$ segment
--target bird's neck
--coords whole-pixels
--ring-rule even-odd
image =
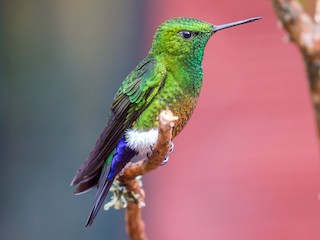
[[[202,55],[196,58],[195,56],[180,55],[178,56],[167,56],[164,54],[155,56],[156,59],[165,65],[167,72],[173,77],[174,81],[178,82],[181,88],[185,89],[185,92],[195,96],[199,95],[201,89],[203,76],[202,63]]]
[[[201,69],[202,62],[204,53],[204,48],[197,48],[190,51],[177,54],[173,53],[170,53],[170,51],[164,51],[160,49],[156,48],[153,47],[148,54],[153,56],[159,61],[160,61],[165,64],[167,69],[171,69],[170,68],[175,66],[176,65],[180,65],[180,67],[193,68]]]

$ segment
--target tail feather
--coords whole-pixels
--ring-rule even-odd
[[[98,185],[98,190],[94,202],[92,210],[88,218],[86,223],[86,227],[91,226],[101,207],[111,187],[114,180],[117,175],[124,167],[137,153],[136,151],[131,149],[126,146],[126,143],[123,137],[118,144],[116,148],[112,154],[110,154],[103,168],[99,179],[95,177],[92,177],[88,180],[81,182],[79,186],[79,192],[89,189],[93,184]]]
[[[88,218],[85,226],[89,228],[92,224],[100,209],[105,199],[114,180],[114,178],[113,178],[108,181],[105,182],[100,191],[98,191],[96,196],[92,210]]]
[[[84,182],[81,182],[77,187],[74,193],[76,195],[82,194],[87,192],[89,191],[98,184],[99,176],[100,175],[96,175],[96,176],[89,180]]]

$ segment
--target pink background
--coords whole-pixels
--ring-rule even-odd
[[[271,239],[301,239],[316,240],[320,239],[319,160],[315,125],[302,58],[294,45],[283,40],[286,34],[275,25],[277,21],[272,8],[271,1],[260,1],[248,0],[245,5],[239,1],[228,1],[213,5],[211,1],[177,1],[163,0],[150,6],[153,21],[150,25],[149,36],[152,35],[158,23],[172,17],[181,16],[195,17],[216,24],[220,24],[255,16],[262,16],[263,20],[219,32],[212,37],[207,46],[203,63],[204,75],[204,83],[198,107],[185,130],[175,139],[175,150],[166,166],[148,175],[145,181],[147,189],[147,208],[144,209],[149,237],[154,240],[171,239],[222,239],[226,240]]]

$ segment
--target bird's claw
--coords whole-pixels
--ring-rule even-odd
[[[166,155],[164,159],[160,165],[161,166],[162,166],[166,165],[169,160],[169,155]]]
[[[154,150],[154,148],[151,144],[150,147],[150,152],[147,153],[147,158],[150,159],[150,153],[151,155]]]
[[[165,157],[161,164],[159,165],[161,166],[165,165],[168,161],[169,159],[169,155],[173,152],[174,148],[174,144],[171,140],[170,143],[170,147],[168,153]],[[147,154],[147,158],[150,159],[150,153],[151,155],[154,150],[154,147],[150,145],[151,152],[148,152]]]
[[[168,153],[169,155],[173,152],[174,148],[174,144],[173,141],[170,141],[170,148]]]
[[[169,155],[173,152],[174,148],[174,144],[171,140],[170,143],[170,147],[168,153],[165,157],[160,166],[162,166],[166,165],[169,160]]]

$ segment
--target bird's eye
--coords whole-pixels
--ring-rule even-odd
[[[182,31],[179,33],[181,37],[185,39],[189,39],[197,35],[196,33],[191,31],[185,31],[187,30],[183,31]]]

